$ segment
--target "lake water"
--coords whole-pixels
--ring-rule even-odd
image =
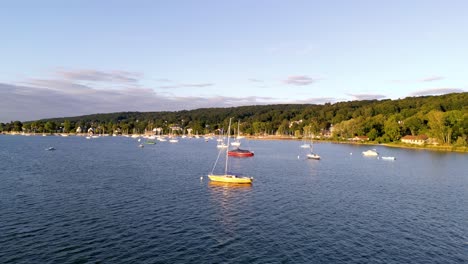
[[[87,140],[83,137],[0,136],[0,263],[468,263],[468,155],[390,148],[374,146],[382,156],[396,156],[396,161],[362,157],[361,152],[371,147],[323,143],[314,145],[315,151],[323,157],[320,161],[304,159],[306,154],[299,141],[246,141],[242,147],[256,151],[253,158],[231,158],[231,170],[255,177],[253,186],[212,184],[206,176],[211,171],[218,153],[215,140],[207,142],[201,139],[181,139],[178,143],[160,142],[140,148],[135,138],[109,137]],[[53,145],[56,151],[45,151]],[[222,163],[216,171],[222,171]]]

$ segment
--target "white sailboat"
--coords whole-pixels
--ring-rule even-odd
[[[319,155],[313,152],[312,139],[310,145],[309,143],[310,152],[311,153],[307,154],[307,158],[310,159],[319,160],[322,158]]]
[[[240,138],[240,120],[238,121],[238,125],[237,134],[236,141],[232,142],[231,145],[232,146],[239,147],[241,145]]]

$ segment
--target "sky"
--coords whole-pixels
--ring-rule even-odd
[[[397,99],[411,96],[434,95],[468,91],[468,1],[440,0],[387,1],[357,0],[304,1],[248,0],[226,1],[192,0],[150,1],[85,1],[19,1],[3,1],[0,11],[0,122],[25,121],[47,118],[127,111],[174,111],[200,108],[285,103],[303,103],[318,104],[367,99]]]

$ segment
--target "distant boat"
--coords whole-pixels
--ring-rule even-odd
[[[254,156],[254,152],[251,151],[238,148],[236,148],[236,149],[228,151],[228,156],[243,157],[250,157]]]
[[[141,148],[144,148],[144,145],[143,144],[139,144],[140,149]]]
[[[56,150],[54,147],[50,147],[45,150],[50,151]]]
[[[313,153],[309,153],[308,155],[307,153],[307,158],[309,159],[320,160],[321,157],[317,154]]]
[[[226,148],[229,146],[223,143],[225,142],[221,142],[217,144],[217,148]]]
[[[237,174],[228,171],[229,157],[227,149],[226,148],[225,169],[224,174],[214,174],[213,172],[216,167],[216,163],[215,164],[212,171],[208,176],[211,181],[218,182],[230,183],[243,184],[250,184],[254,181],[252,177],[241,176]],[[228,134],[229,135],[230,129],[231,124],[231,120],[230,118],[228,130]],[[219,153],[218,157],[218,159],[221,154],[223,150],[221,149]],[[226,145],[229,145],[229,136],[228,137],[228,144]]]
[[[361,153],[365,156],[377,156],[379,155],[377,151],[374,149],[370,150],[368,150]]]
[[[236,142],[232,142],[231,145],[232,146],[239,147],[240,145],[240,141],[234,141]]]
[[[152,141],[147,141],[144,143],[151,145],[153,145],[157,143],[153,141]]]
[[[303,144],[299,147],[304,148],[310,148],[311,147],[310,144],[306,143],[304,144]]]
[[[312,139],[310,144],[308,144],[310,151],[310,152],[311,153],[307,154],[307,158],[310,159],[319,160],[322,158],[319,155],[313,152]]]
[[[392,156],[385,156],[381,157],[383,160],[396,160],[396,158]]]
[[[238,121],[238,125],[237,134],[236,141],[231,143],[231,146],[239,147],[241,145],[240,138],[241,138],[240,135],[240,120]]]
[[[171,143],[175,143],[179,142],[179,140],[174,138],[172,139],[170,139],[169,142]]]

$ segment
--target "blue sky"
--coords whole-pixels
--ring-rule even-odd
[[[0,122],[122,111],[158,111],[275,103],[322,103],[366,99],[393,99],[414,96],[468,91],[468,28],[468,1],[240,1],[187,1],[12,1],[2,4],[0,11],[0,43]]]

